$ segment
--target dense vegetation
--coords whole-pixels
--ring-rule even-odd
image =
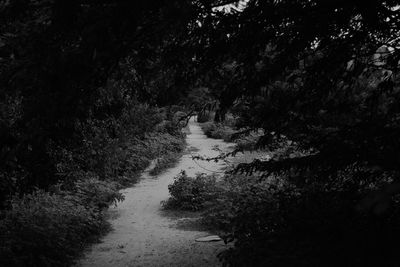
[[[151,14],[161,7],[156,3],[137,3],[139,8],[130,9],[133,5],[128,3],[112,4],[77,1],[0,1],[0,144],[0,266],[69,266],[83,250],[86,244],[94,240],[108,229],[104,211],[109,205],[124,200],[118,189],[136,181],[140,172],[144,170],[153,159],[160,158],[170,164],[184,147],[184,139],[176,113],[183,108],[174,106],[162,108],[174,103],[162,97],[162,89],[166,90],[174,77],[180,75],[171,72],[167,74],[166,68],[160,73],[161,51],[157,51],[161,41],[156,36],[146,37],[147,31],[152,30],[154,19],[160,21],[159,26],[163,26],[169,15]],[[161,171],[166,166],[157,166],[157,172]]]
[[[203,28],[205,47],[202,56],[209,88],[221,91],[219,98],[222,114],[229,108],[239,116],[237,127],[251,131],[262,129],[264,133],[255,146],[277,152],[267,161],[256,161],[238,166],[237,171],[247,173],[262,171],[262,176],[253,182],[257,185],[247,190],[247,184],[234,198],[232,228],[229,229],[235,239],[235,248],[225,256],[230,264],[241,266],[247,264],[265,266],[330,266],[347,265],[356,266],[397,265],[396,241],[399,237],[399,177],[400,171],[399,70],[400,13],[397,1],[256,1],[249,1],[242,11],[227,13],[221,12],[204,20]],[[262,186],[258,181],[268,181],[279,177],[279,185]]]
[[[395,265],[399,237],[400,111],[399,62],[400,14],[397,0],[333,1],[301,0],[259,0],[239,1],[205,0],[165,1],[20,0],[0,2],[0,166],[1,240],[1,258],[18,264],[57,265],[53,260],[62,260],[55,251],[43,254],[48,247],[59,248],[50,242],[46,248],[35,247],[31,240],[50,240],[65,245],[65,264],[75,255],[71,243],[82,243],[88,237],[104,228],[101,217],[104,206],[121,199],[116,190],[118,186],[129,181],[164,149],[179,151],[180,126],[175,115],[178,109],[165,107],[176,103],[199,113],[204,121],[209,119],[210,110],[215,113],[214,119],[218,124],[209,124],[210,132],[219,133],[229,110],[237,118],[235,127],[244,135],[253,132],[264,134],[248,148],[272,151],[271,160],[239,165],[235,172],[246,174],[261,172],[257,179],[240,178],[239,186],[218,196],[224,200],[214,208],[225,207],[233,210],[221,219],[227,221],[220,226],[236,243],[223,259],[231,265],[264,265],[280,266]],[[229,3],[238,4],[228,12],[215,8]],[[53,238],[54,234],[73,227],[69,235]],[[226,177],[228,185],[237,179],[232,174]],[[38,226],[45,222],[54,233]],[[198,183],[189,178],[185,180],[195,188]],[[34,247],[41,251],[26,253]],[[22,252],[26,256],[15,262]],[[207,178],[198,178],[201,185]]]
[[[124,135],[111,138],[106,129],[90,126],[90,130],[94,132],[85,139],[87,146],[79,147],[72,151],[59,151],[65,153],[57,162],[60,177],[45,191],[35,188],[23,194],[16,194],[6,202],[7,208],[3,210],[0,222],[1,233],[0,237],[2,242],[0,248],[1,264],[5,266],[61,266],[70,265],[82,251],[86,244],[93,241],[108,230],[108,225],[104,211],[108,206],[123,200],[123,196],[117,191],[122,187],[136,181],[140,172],[149,165],[150,161],[157,158],[168,159],[169,164],[178,157],[177,155],[184,147],[184,136],[178,127],[168,125],[176,123],[164,120],[159,113],[156,113],[159,123],[154,125],[157,129],[147,130],[141,138],[137,133],[125,132],[131,127],[141,126],[138,122],[129,120],[123,124],[119,121],[119,133]],[[146,116],[151,116],[151,108],[136,106],[146,112]],[[137,117],[139,109],[135,108],[130,111]],[[157,166],[158,173],[167,166]]]

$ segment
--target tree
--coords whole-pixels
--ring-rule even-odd
[[[228,84],[226,79],[212,79],[215,88],[220,86],[221,99],[231,98],[228,105],[243,96],[246,105],[251,106],[242,116],[248,120],[245,126],[251,128],[262,128],[267,132],[266,141],[282,135],[297,143],[300,149],[319,151],[301,161],[323,169],[335,165],[332,172],[352,164],[366,162],[387,171],[398,170],[397,143],[390,136],[398,136],[397,114],[398,86],[397,73],[399,56],[398,49],[399,23],[396,1],[390,1],[331,1],[327,2],[311,1],[249,1],[246,8],[240,13],[217,15],[211,18],[210,26],[215,42],[208,45],[203,50],[202,61],[209,71],[205,74],[206,82],[213,73],[219,73],[219,66],[226,66],[230,60],[235,67],[221,72],[232,80]],[[390,46],[386,62],[379,64],[373,62],[374,54],[382,50],[382,45]],[[266,171],[274,162],[263,164]],[[212,68],[210,62],[217,62]],[[320,163],[315,165],[314,160]]]
[[[133,98],[143,103],[167,105],[177,98],[162,99],[171,89],[183,88],[183,84],[176,86],[179,77],[183,82],[187,75],[182,67],[178,67],[186,58],[173,51],[165,50],[180,41],[189,21],[196,17],[196,10],[190,1],[127,1],[123,0],[103,1],[79,0],[19,0],[17,1],[0,1],[0,87],[0,138],[0,172],[2,176],[1,196],[5,198],[11,193],[29,191],[35,186],[46,189],[50,185],[57,182],[56,160],[51,156],[51,150],[73,149],[82,146],[82,125],[89,120],[101,120],[106,121],[111,117],[118,118],[125,106],[131,105]]]
[[[251,254],[256,244],[266,244],[267,240],[283,240],[294,233],[294,243],[301,242],[293,229],[300,230],[298,221],[307,220],[305,213],[310,215],[308,227],[327,235],[331,231],[344,238],[338,244],[348,248],[344,243],[353,244],[356,237],[367,246],[358,246],[351,262],[378,263],[391,249],[392,242],[381,229],[373,226],[378,220],[381,226],[391,230],[394,236],[399,237],[395,227],[397,221],[400,165],[399,78],[398,80],[400,22],[397,1],[248,1],[244,9],[238,12],[210,14],[204,18],[199,29],[202,49],[198,56],[203,65],[202,72],[205,83],[211,88],[221,93],[220,100],[229,99],[227,106],[236,101],[240,102],[240,126],[250,129],[263,129],[266,133],[258,142],[258,147],[283,147],[296,153],[278,154],[269,161],[256,161],[238,166],[237,170],[246,172],[263,171],[265,178],[269,175],[279,175],[297,189],[293,192],[276,197],[281,206],[282,221],[272,218],[280,228],[279,237],[270,224],[261,226],[250,231],[241,224],[241,239],[236,243],[239,248],[255,245],[246,251]],[[326,251],[335,251],[340,255],[347,255],[337,246],[335,238],[330,244],[323,244],[312,236],[312,248],[324,247]],[[320,228],[317,211],[328,210],[325,218],[337,224],[327,223],[324,229]],[[231,74],[232,69],[224,70],[225,78],[219,80],[211,77],[219,75],[219,69],[234,62],[236,75]],[[369,230],[373,236],[369,240],[360,232]],[[271,241],[272,246],[262,245],[263,250],[271,250],[276,243]],[[383,249],[371,244],[387,242]],[[313,203],[326,203],[325,207],[314,207]],[[287,216],[297,209],[296,216]],[[346,261],[341,257],[338,264]],[[369,257],[374,250],[377,255]]]

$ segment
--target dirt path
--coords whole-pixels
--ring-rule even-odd
[[[151,177],[145,172],[140,182],[136,185],[123,191],[126,200],[114,208],[110,208],[110,222],[114,230],[104,237],[101,243],[94,245],[85,255],[77,266],[175,266],[220,266],[216,255],[226,247],[222,242],[207,243],[195,242],[196,238],[206,236],[210,233],[194,230],[188,230],[178,226],[182,218],[167,216],[161,209],[160,202],[168,198],[168,185],[172,183],[174,177],[184,169],[190,176],[198,172],[210,173],[210,171],[219,171],[224,167],[224,163],[207,162],[203,161],[195,163],[191,158],[191,154],[187,153],[180,160],[176,166],[157,176]],[[210,139],[205,136],[197,123],[192,119],[189,123],[190,133],[187,137],[188,152],[198,150],[192,153],[208,156],[215,156],[219,153],[214,150],[215,146],[224,151],[228,150],[231,144],[223,142],[222,140]]]

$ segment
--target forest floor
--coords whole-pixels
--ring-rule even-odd
[[[190,176],[194,176],[196,173],[221,174],[226,166],[227,162],[201,161],[195,161],[191,159],[193,154],[209,157],[215,157],[222,151],[230,151],[234,144],[224,142],[219,139],[211,139],[206,137],[198,124],[192,119],[188,126],[190,132],[186,139],[187,145],[186,152],[175,166],[155,176],[148,175],[152,165],[144,172],[139,182],[133,187],[123,190],[125,200],[116,207],[110,207],[109,212],[110,220],[113,230],[99,242],[86,251],[77,266],[156,266],[221,266],[216,254],[227,248],[223,241],[211,242],[195,242],[197,238],[211,235],[196,222],[200,214],[191,212],[171,211],[163,210],[161,202],[169,198],[168,185],[173,183],[175,177],[183,170]]]

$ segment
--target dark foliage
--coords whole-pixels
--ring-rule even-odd
[[[0,146],[1,204],[11,194],[29,192],[34,186],[45,189],[59,181],[58,160],[53,157],[93,145],[88,143],[93,136],[99,140],[108,134],[109,139],[103,139],[90,148],[94,155],[99,147],[113,142],[124,133],[142,139],[145,133],[150,131],[156,117],[146,113],[155,111],[150,108],[142,108],[141,104],[148,103],[161,105],[172,104],[180,99],[173,92],[181,87],[173,81],[186,75],[182,68],[176,68],[182,63],[167,46],[177,42],[191,17],[187,14],[186,19],[182,16],[187,10],[191,15],[190,5],[184,2],[163,3],[158,1],[105,1],[24,0],[20,1],[0,1],[0,87]],[[128,129],[122,129],[126,119],[130,119]],[[108,174],[103,170],[102,178]],[[185,57],[179,57],[183,62]]]
[[[239,193],[234,198],[235,218],[231,220],[235,241],[235,248],[224,256],[231,265],[314,266],[335,266],[345,264],[355,266],[393,265],[397,258],[393,251],[398,247],[393,240],[400,237],[397,228],[400,163],[399,122],[399,22],[398,1],[261,1],[249,1],[240,12],[220,12],[203,20],[197,36],[205,44],[199,58],[204,67],[200,72],[211,91],[220,92],[221,113],[230,106],[239,119],[238,126],[250,130],[262,129],[265,134],[259,139],[254,148],[267,148],[271,150],[287,148],[286,152],[277,154],[272,159],[239,165],[236,171],[250,174],[260,170],[265,180],[271,175],[280,177],[290,188],[266,188],[253,196],[253,189]]]
[[[238,166],[237,171],[247,173],[262,171],[264,180],[271,176],[281,178],[285,187],[264,189],[256,195],[257,187],[240,186],[238,202],[233,202],[239,209],[234,214],[232,233],[236,247],[224,257],[231,264],[241,263],[245,258],[255,264],[304,265],[343,263],[371,265],[382,261],[387,265],[394,261],[392,241],[400,237],[397,229],[400,164],[399,15],[398,0],[311,1],[307,0],[250,0],[241,8],[228,12],[218,11],[214,7],[238,1],[154,1],[21,0],[0,2],[0,204],[8,210],[2,216],[2,227],[10,230],[15,212],[25,209],[19,203],[33,207],[32,202],[54,197],[61,206],[70,206],[69,200],[46,193],[33,193],[36,187],[48,191],[60,183],[63,191],[72,192],[77,184],[96,181],[127,181],[157,156],[151,141],[161,136],[167,140],[178,133],[179,124],[172,118],[176,110],[166,109],[164,113],[154,106],[184,103],[198,112],[202,110],[200,102],[213,100],[215,112],[214,121],[224,121],[230,108],[238,119],[238,128],[265,133],[252,148],[280,149],[271,159]],[[111,189],[105,198],[101,197],[90,205],[98,209],[116,197]],[[85,211],[73,213],[77,204],[65,213],[72,218],[82,218]],[[39,213],[52,215],[53,205]],[[104,183],[96,183],[100,191],[105,189]],[[186,102],[181,101],[183,97],[194,98]],[[55,229],[61,229],[64,225],[56,223]],[[335,261],[331,259],[335,255],[343,255]],[[26,216],[34,221],[27,209]],[[197,185],[189,179],[187,183]]]
[[[363,197],[349,190],[338,191],[332,188],[299,188],[279,177],[271,177],[267,180],[254,176],[236,176],[227,176],[223,188],[205,213],[205,222],[216,230],[228,241],[235,240],[235,248],[225,251],[221,256],[229,266],[374,266],[378,265],[395,266],[398,259],[396,251],[396,241],[398,234],[398,216],[382,217],[367,213],[354,212],[355,207]],[[398,207],[392,206],[391,215],[398,214]]]
[[[80,254],[86,243],[92,238],[98,237],[99,235],[107,230],[109,226],[106,222],[101,212],[95,210],[95,206],[86,207],[83,205],[91,205],[96,199],[91,198],[91,195],[85,194],[85,200],[89,200],[89,202],[80,202],[83,196],[80,192],[78,197],[69,195],[65,196],[50,194],[43,191],[36,191],[21,198],[16,197],[11,201],[12,208],[4,213],[4,219],[0,220],[1,238],[0,254],[1,258],[0,262],[2,266],[68,266],[72,263],[76,256]],[[115,196],[111,196],[108,192],[100,192],[91,188],[86,189],[97,194],[97,198],[105,197],[109,199],[108,203],[114,200]],[[103,205],[103,199],[95,205]]]

